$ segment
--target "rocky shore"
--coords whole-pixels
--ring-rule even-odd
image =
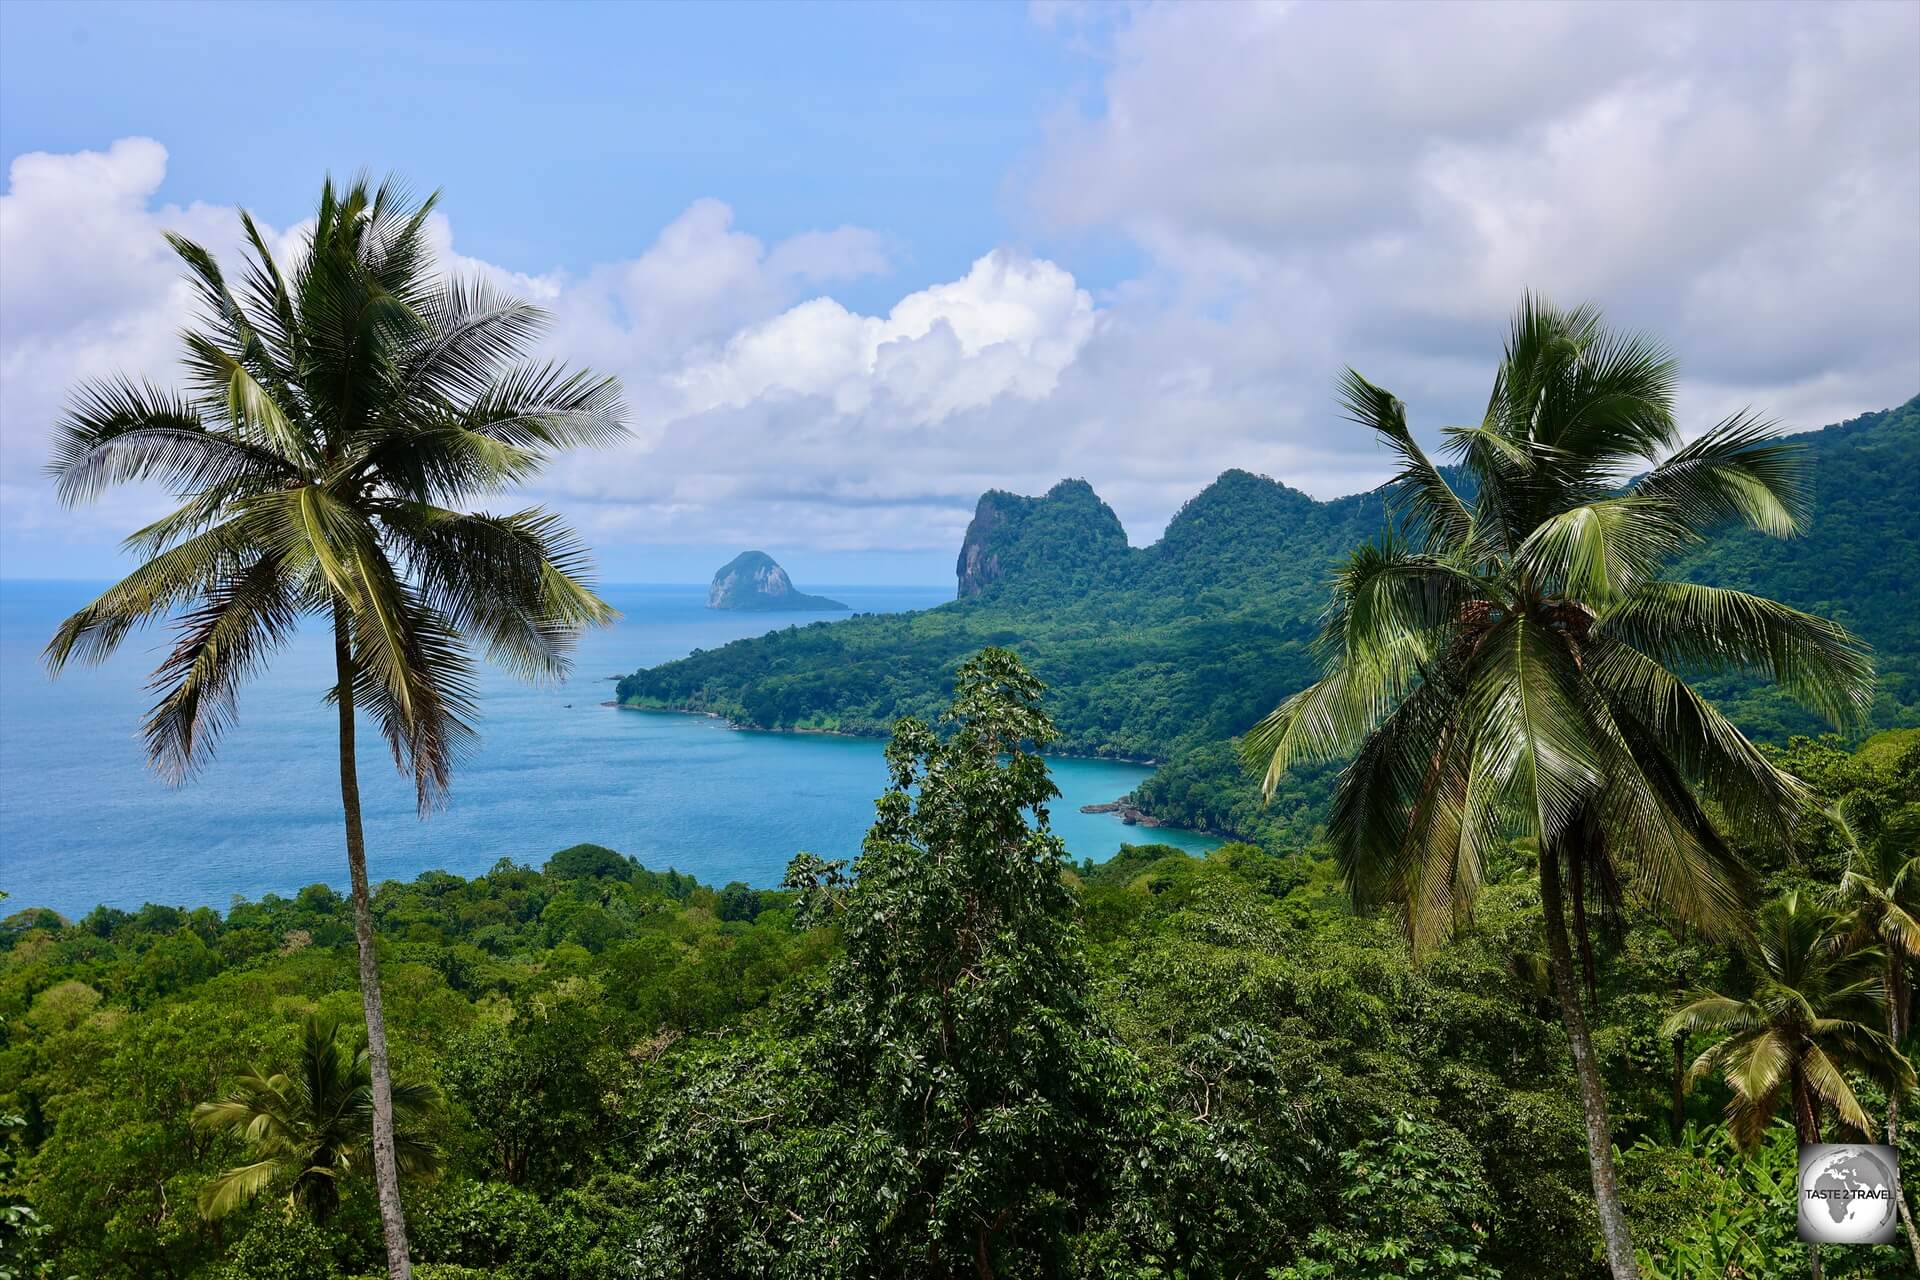
[[[1124,824],[1151,827],[1163,826],[1163,821],[1140,809],[1134,804],[1131,796],[1126,796],[1112,802],[1081,806],[1080,812],[1090,814],[1117,814]]]

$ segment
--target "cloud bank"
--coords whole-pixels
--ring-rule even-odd
[[[1920,9],[1907,5],[1700,7],[1247,5],[1045,10],[1039,19],[1092,51],[1099,90],[1037,126],[1037,146],[1008,180],[1038,254],[991,242],[959,279],[904,282],[884,313],[862,314],[833,297],[847,281],[895,278],[912,228],[827,227],[766,244],[721,199],[697,199],[626,258],[578,275],[481,262],[457,250],[457,207],[433,229],[447,269],[483,273],[553,312],[552,351],[625,378],[637,429],[622,449],[563,461],[540,494],[574,516],[617,573],[622,545],[666,544],[951,551],[982,488],[1042,489],[1062,475],[1087,476],[1145,542],[1183,500],[1228,465],[1263,471],[1324,497],[1376,483],[1387,461],[1332,412],[1330,386],[1347,362],[1403,394],[1425,431],[1476,413],[1509,309],[1523,288],[1602,303],[1617,321],[1654,330],[1680,352],[1690,426],[1751,403],[1804,428],[1901,401],[1920,386],[1920,105]],[[55,511],[38,469],[66,390],[81,377],[119,370],[166,379],[190,301],[159,232],[176,229],[227,255],[238,251],[231,209],[156,202],[168,159],[162,142],[127,137],[98,152],[17,157],[0,213],[0,573],[27,573],[50,544],[110,540],[156,501],[134,493],[81,519]],[[1140,270],[1098,289],[1074,277],[1076,247],[1117,234],[1139,250]]]

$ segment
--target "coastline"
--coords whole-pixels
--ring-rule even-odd
[[[805,727],[787,728],[768,728],[737,723],[723,713],[687,708],[633,706],[614,700],[600,702],[601,707],[650,714],[695,716],[723,721],[729,729],[744,732],[830,736],[869,740],[883,740],[887,735],[880,733],[865,733],[843,730]],[[1167,762],[1159,759],[1049,751],[1040,754],[1052,759],[1124,764],[1153,769],[1161,768]],[[1214,832],[1203,832],[1203,834],[1225,834]]]
[[[817,728],[791,728],[771,729],[737,724],[723,713],[681,708],[632,706],[613,699],[599,704],[603,707],[646,714],[693,716],[721,721],[730,731],[842,737],[850,739],[879,740],[883,735]],[[1151,830],[1177,831],[1232,841],[1246,838],[1236,833],[1204,827],[1187,827],[1164,821],[1135,805],[1130,793],[1110,802],[1080,806],[1081,813],[1117,813],[1123,825]],[[1147,759],[1052,752],[1043,752],[1046,758],[1101,763],[1116,763],[1158,769],[1166,762]]]

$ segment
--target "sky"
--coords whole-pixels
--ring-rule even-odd
[[[172,229],[236,258],[242,205],[292,249],[326,174],[393,173],[443,196],[432,232],[443,271],[487,277],[550,311],[549,353],[623,378],[633,430],[623,446],[565,457],[525,496],[563,510],[595,548],[605,580],[696,582],[743,548],[771,551],[801,584],[946,583],[973,504],[988,487],[1036,494],[1068,475],[1089,479],[1141,546],[1222,469],[1242,466],[1326,499],[1379,484],[1391,463],[1334,405],[1334,381],[1349,363],[1402,397],[1422,435],[1480,416],[1508,314],[1526,288],[1659,335],[1680,357],[1682,427],[1691,433],[1749,405],[1804,430],[1905,401],[1920,385],[1920,4],[1312,4],[596,5],[8,3],[0,16],[0,576],[101,578],[125,569],[118,538],[164,509],[165,494],[128,489],[78,512],[59,508],[42,473],[52,426],[76,383],[118,371],[168,381],[191,303],[161,233]]]

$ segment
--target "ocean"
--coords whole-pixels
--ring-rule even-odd
[[[795,852],[853,857],[887,780],[878,740],[736,731],[711,718],[610,709],[612,677],[735,639],[835,615],[730,613],[707,610],[704,586],[613,584],[602,593],[624,615],[616,625],[584,636],[572,677],[562,685],[530,686],[488,669],[482,676],[482,747],[456,775],[448,805],[422,821],[377,732],[362,718],[360,772],[372,878],[408,880],[432,868],[475,876],[503,858],[537,866],[559,848],[590,841],[713,884],[776,885]],[[48,678],[39,654],[61,620],[99,591],[98,583],[0,580],[0,889],[9,894],[0,914],[35,905],[76,917],[100,903],[130,909],[147,902],[226,908],[236,896],[253,899],[319,882],[345,888],[344,842],[337,789],[336,720],[321,698],[333,679],[330,641],[319,628],[303,631],[241,695],[239,717],[208,768],[181,787],[170,786],[146,767],[138,726],[153,697],[143,686],[169,636],[163,627],[134,634],[109,663]],[[1115,800],[1151,771],[1125,763],[1057,758],[1051,768],[1064,797],[1052,807],[1052,823],[1075,857],[1106,858],[1123,842],[1160,841],[1199,851],[1219,842],[1196,833],[1129,828],[1110,815],[1081,815],[1080,805]],[[814,588],[863,612],[927,608],[950,597],[944,589],[826,586]]]

